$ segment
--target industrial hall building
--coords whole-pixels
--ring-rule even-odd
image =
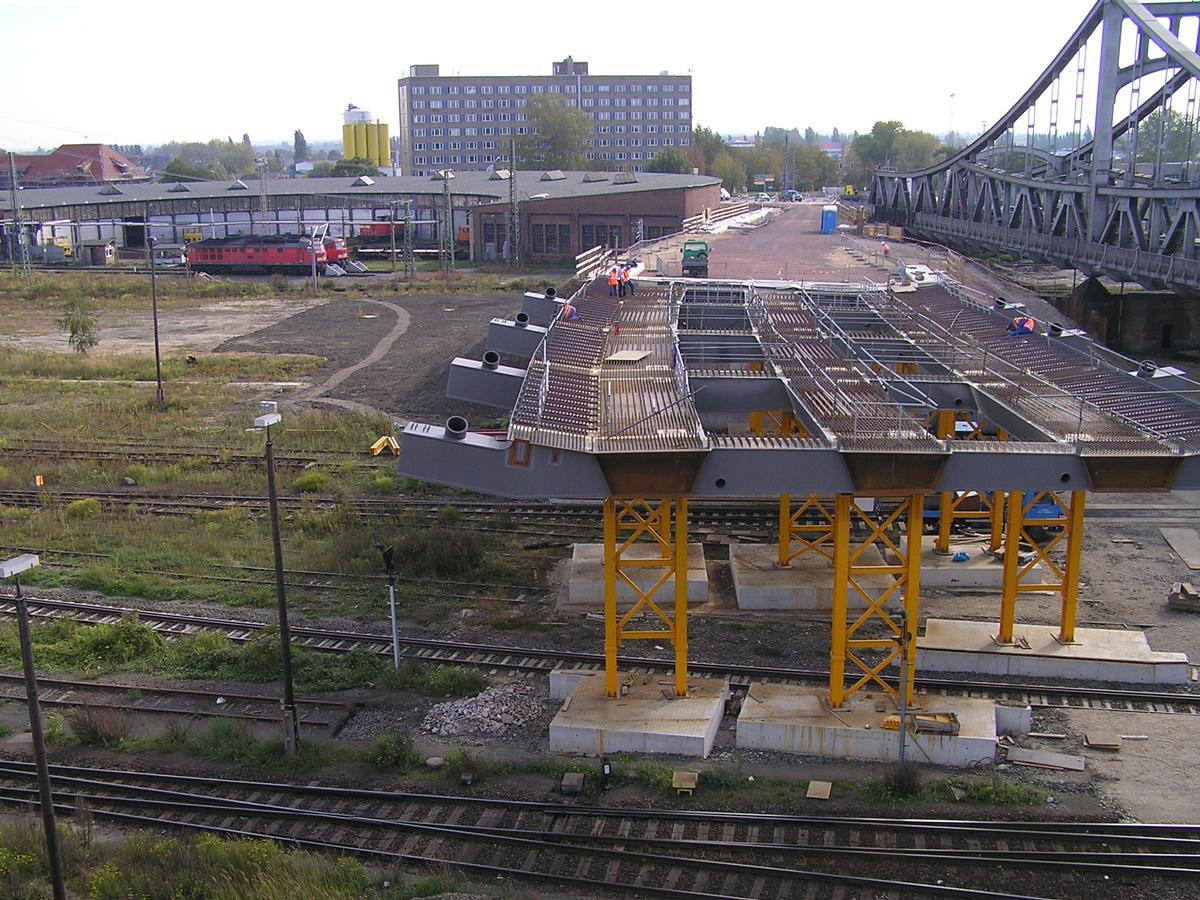
[[[18,193],[24,245],[37,246],[60,240],[76,245],[111,240],[117,251],[143,252],[147,235],[169,245],[189,240],[247,234],[296,234],[327,224],[332,237],[354,238],[363,224],[389,219],[410,205],[417,240],[436,241],[448,225],[458,241],[468,242],[473,260],[506,258],[513,201],[520,217],[520,257],[535,262],[567,262],[594,246],[628,247],[640,238],[655,238],[682,230],[684,219],[705,215],[720,206],[720,179],[706,176],[659,173],[619,173],[503,170],[428,176],[306,178],[259,181],[223,181],[164,184],[155,183],[51,188]],[[0,257],[6,257],[12,220],[9,195],[0,195],[0,227]]]
[[[569,58],[552,63],[552,74],[544,76],[443,76],[438,65],[412,65],[409,76],[398,81],[401,173],[423,176],[438,169],[483,170],[510,165],[511,139],[530,133],[524,109],[530,97],[543,94],[561,99],[566,105],[584,111],[593,122],[587,141],[587,160],[603,170],[640,172],[664,147],[685,148],[692,144],[692,80],[690,75],[590,75],[587,63]]]

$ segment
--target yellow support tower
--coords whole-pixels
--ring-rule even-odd
[[[872,682],[899,703],[900,690],[885,680],[882,673],[902,655],[899,642],[906,642],[908,664],[903,687],[906,703],[912,705],[915,671],[916,635],[919,613],[920,561],[923,497],[919,495],[901,498],[893,511],[879,523],[866,515],[850,495],[838,494],[834,502],[834,575],[829,703],[832,708],[840,708],[846,699]],[[900,593],[909,624],[906,635],[887,607],[888,600]],[[848,623],[848,600],[852,589],[867,602],[867,608]],[[851,523],[857,517],[868,534],[865,541],[852,551],[850,545]],[[862,580],[870,575],[888,575],[896,579],[876,594]],[[881,622],[890,633],[881,638],[859,637],[869,623]],[[872,565],[862,562],[865,552],[874,546],[885,556],[883,565]],[[904,548],[887,533],[899,525],[907,515]],[[847,661],[852,665],[851,673],[860,675],[848,688],[845,683]],[[860,650],[883,654],[876,662],[863,659]],[[888,556],[898,559],[896,564],[887,563]]]
[[[941,553],[949,553],[951,531],[954,521],[987,519],[991,527],[993,549],[999,549],[1000,542],[999,530],[1003,515],[1003,507],[996,507],[998,493],[989,498],[983,491],[977,494],[963,493],[956,497],[955,492],[945,491],[939,494],[938,531],[934,548]],[[983,419],[968,412],[956,411],[940,411],[932,415],[936,417],[936,436],[943,440],[986,440],[983,430],[988,423]],[[978,496],[979,510],[962,509],[972,496]],[[1004,429],[997,429],[996,440],[1007,441],[1008,435]],[[960,421],[970,425],[970,430],[959,433],[956,427]]]
[[[808,495],[801,506],[793,512],[791,505],[791,495],[780,495],[779,518],[779,550],[778,563],[781,568],[788,567],[794,559],[811,550],[833,561],[834,517],[827,502],[823,502],[817,495]],[[816,523],[806,523],[804,518],[817,518]],[[793,540],[799,545],[797,549],[792,549]]]
[[[604,537],[605,690],[608,698],[619,696],[617,656],[621,642],[628,640],[665,640],[673,643],[675,660],[674,687],[676,697],[687,697],[687,499],[683,498],[659,500],[609,498],[603,504]],[[674,615],[668,615],[656,595],[674,577]],[[642,537],[657,545],[658,553],[649,557],[632,557],[627,553]],[[636,597],[633,605],[622,614],[618,614],[617,585],[626,584]],[[661,572],[649,589],[643,590],[630,573],[647,569]],[[636,624],[640,618],[648,615],[662,624],[659,628],[640,627]]]
[[[1060,595],[1061,602],[1059,642],[1073,643],[1077,610],[1079,576],[1082,554],[1085,495],[1084,491],[1072,491],[1068,502],[1065,494],[1045,491],[1033,495],[1027,503],[1022,492],[1010,492],[1007,503],[1003,581],[998,642],[1012,644],[1017,599],[1021,592],[1052,592]],[[1031,513],[1038,504],[1053,505],[1062,513],[1046,518],[1030,518]],[[1049,576],[1034,583],[1023,583],[1022,579],[1040,565]],[[1030,529],[1034,528],[1057,529],[1041,541],[1036,540]],[[1065,545],[1065,560],[1061,566],[1050,554],[1061,545]],[[1022,565],[1019,556],[1023,542],[1032,550],[1032,557]]]

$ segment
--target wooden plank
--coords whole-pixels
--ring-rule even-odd
[[[1015,747],[1007,751],[1008,761],[1014,764],[1048,768],[1064,769],[1074,771],[1083,771],[1086,763],[1082,757],[1046,751],[1031,750]]]
[[[1090,748],[1104,750],[1116,751],[1121,749],[1123,740],[1120,735],[1101,732],[1090,732],[1085,735],[1085,745]]]
[[[1200,536],[1194,528],[1161,527],[1160,532],[1171,547],[1180,557],[1191,570],[1200,570]]]

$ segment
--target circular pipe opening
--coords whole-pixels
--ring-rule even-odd
[[[723,478],[718,478],[714,481],[717,488],[724,488],[726,485],[726,480]]]
[[[1048,330],[1050,334],[1057,337],[1061,337],[1064,331],[1064,326],[1060,323],[1051,323]]]
[[[1071,479],[1071,475],[1068,473],[1062,473],[1060,476],[1060,481],[1063,483],[1068,483]]]
[[[499,353],[493,350],[488,350],[483,353],[482,362],[484,368],[494,370],[498,368],[500,358]]]
[[[447,437],[454,440],[460,440],[464,438],[468,429],[468,422],[466,418],[457,415],[449,417],[446,421],[445,432]]]
[[[545,298],[552,299],[556,297],[557,293],[556,288],[552,287],[546,287],[544,294]]]
[[[516,314],[515,322],[518,327],[526,327],[529,321],[529,317],[527,313],[523,312],[520,312]]]
[[[1005,298],[997,296],[994,302],[995,308],[1000,309],[1004,309],[1007,305]]]

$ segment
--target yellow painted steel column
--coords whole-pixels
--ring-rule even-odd
[[[675,603],[674,626],[675,676],[675,697],[686,697],[688,692],[687,677],[688,640],[687,581],[688,559],[687,534],[688,518],[686,498],[678,498],[676,502],[675,537],[674,541],[675,561]],[[665,506],[670,501],[664,501]]]
[[[1071,503],[1068,515],[1066,560],[1063,575],[1063,588],[1059,640],[1062,644],[1074,642],[1074,636],[1078,598],[1078,589],[1082,552],[1084,524],[1085,491],[1072,491],[1071,496]]]
[[[788,566],[790,557],[791,523],[791,506],[790,495],[784,494],[780,496],[779,509],[779,532],[778,563],[781,568]]]
[[[618,694],[617,652],[618,648],[618,631],[616,597],[616,572],[617,568],[616,533],[616,499],[608,496],[603,504],[604,562],[604,607],[605,629],[605,692],[607,698],[616,698]]]
[[[829,702],[831,707],[838,708],[843,704],[845,692],[844,676],[847,647],[847,622],[849,579],[849,553],[851,506],[851,495],[837,494],[834,500],[834,521],[833,525],[834,567],[831,653],[830,662]]]
[[[909,707],[913,705],[916,664],[916,636],[919,622],[920,606],[920,582],[924,497],[919,494],[909,498],[906,550],[904,562],[905,572],[904,602],[908,623],[908,634],[904,636],[907,646],[907,670],[904,674],[904,687],[906,702]]]
[[[992,492],[991,518],[990,522],[991,528],[990,549],[994,552],[1001,548],[1003,537],[1003,527],[1006,497],[1004,492]]]
[[[1004,549],[1002,597],[999,627],[999,642],[1007,644],[1012,643],[1016,603],[1019,585],[1019,556],[1020,542],[1024,521],[1024,496],[1022,492],[1014,491],[1009,493],[1007,501],[1005,545]]]
[[[935,541],[935,549],[939,552],[944,553],[949,552],[951,528],[953,522],[954,502],[954,492],[942,491],[939,496],[939,519],[937,537]],[[956,414],[952,411],[938,411],[937,416],[937,438],[942,439],[952,439],[956,433]]]

